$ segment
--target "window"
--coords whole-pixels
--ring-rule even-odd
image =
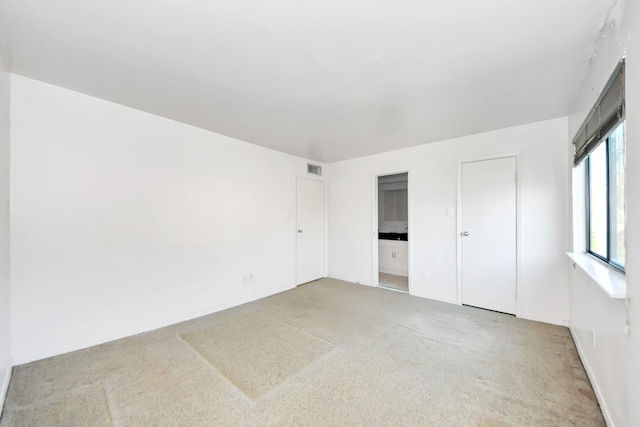
[[[601,93],[598,99],[573,139],[574,151],[574,165],[584,165],[585,175],[586,252],[596,257],[623,272],[625,268],[625,62],[624,57],[619,63]]]
[[[623,121],[615,127],[613,131],[592,150],[586,157],[587,209],[587,252],[623,271],[625,264],[625,200],[624,196],[625,170],[625,125]]]

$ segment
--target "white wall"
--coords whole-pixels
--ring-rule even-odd
[[[0,41],[0,409],[4,401],[4,397],[8,386],[12,363],[11,352],[10,317],[11,313],[10,300],[10,284],[9,235],[9,172],[10,122],[10,75],[7,70],[6,58],[2,44]]]
[[[295,203],[295,175],[305,175],[307,161],[71,91],[14,75],[12,85],[11,215],[12,319],[14,362],[18,364],[107,341],[201,315],[290,288],[294,286]],[[242,284],[242,276],[253,273],[253,283]]]
[[[372,246],[377,242],[373,236],[374,178],[376,174],[408,171],[410,206],[410,287],[414,295],[453,303],[457,303],[457,280],[456,247],[458,236],[455,216],[446,216],[447,208],[456,208],[458,162],[490,155],[519,151],[521,155],[521,263],[519,279],[521,314],[525,318],[567,325],[569,289],[564,251],[569,249],[569,219],[567,201],[569,197],[566,142],[567,120],[563,118],[504,129],[337,163],[330,164],[329,276],[370,285],[374,283]],[[423,271],[428,271],[428,279],[424,279]]]
[[[594,38],[594,53],[590,62],[585,68],[581,84],[582,90],[573,107],[574,112],[569,119],[569,140],[573,136],[591,108],[622,55],[627,53],[626,78],[627,156],[626,169],[626,271],[630,306],[628,312],[624,302],[612,300],[579,270],[572,273],[570,326],[577,345],[581,350],[583,363],[589,372],[594,387],[598,392],[601,406],[609,424],[617,426],[640,426],[640,406],[637,401],[640,394],[640,196],[640,77],[640,7],[636,1],[618,0],[606,22],[603,18],[604,35]],[[624,329],[628,315],[630,320],[630,331],[627,336]],[[596,346],[591,342],[594,331],[596,336]],[[574,232],[583,232],[580,224]]]

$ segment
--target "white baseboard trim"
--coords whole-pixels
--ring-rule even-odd
[[[97,339],[90,339],[76,342],[53,348],[49,348],[36,353],[14,355],[14,362],[16,366],[84,349],[120,339],[144,333],[218,312],[283,292],[295,288],[295,286],[287,286],[285,287],[271,288],[261,292],[244,296],[244,297],[194,311],[179,313],[173,316],[158,321],[154,321],[139,325],[135,327],[119,330],[111,336],[103,336]]]
[[[574,332],[573,328],[569,328],[573,340],[582,363],[592,386],[606,423],[608,427],[615,427],[613,420],[607,406],[606,402],[588,361],[584,354],[581,344]]]
[[[0,389],[0,416],[2,413],[2,411],[4,407],[4,404],[9,385],[11,377],[12,371],[12,367],[9,367],[4,374],[2,379],[2,383]]]
[[[560,326],[569,327],[569,321],[566,319],[549,318],[541,316],[532,316],[526,315],[528,316],[522,315],[524,316],[516,316],[518,317],[527,320],[555,325]]]

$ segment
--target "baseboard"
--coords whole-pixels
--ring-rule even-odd
[[[133,336],[201,317],[248,303],[280,293],[295,288],[290,286],[267,289],[262,292],[247,295],[241,298],[229,301],[194,311],[177,314],[159,321],[154,321],[147,323],[128,329],[122,329],[110,336],[105,336],[98,339],[91,339],[65,344],[67,345],[46,349],[43,351],[35,353],[14,355],[14,362],[16,366],[88,348],[124,338]]]
[[[569,327],[569,321],[565,319],[560,320],[556,318],[549,318],[542,316],[529,316],[521,315],[523,316],[518,315],[517,317],[527,320],[555,325],[560,326]]]
[[[571,335],[581,361],[584,367],[593,389],[600,407],[607,426],[610,427],[615,427],[615,425],[608,409],[606,402],[594,375],[590,365],[585,355],[579,340],[578,340],[573,328],[569,328]]]
[[[12,367],[9,367],[4,374],[2,380],[1,388],[0,389],[0,416],[2,413],[2,411],[4,407],[4,404],[9,385],[11,377],[12,371]]]

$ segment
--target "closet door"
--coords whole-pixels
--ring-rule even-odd
[[[296,286],[305,283],[324,277],[325,273],[325,227],[324,182],[305,178],[297,178],[296,193],[297,214],[296,247]]]
[[[516,157],[508,157],[462,163],[462,178],[461,211],[462,219],[461,242],[462,300],[463,304],[479,307],[512,314],[516,313],[516,190]]]

